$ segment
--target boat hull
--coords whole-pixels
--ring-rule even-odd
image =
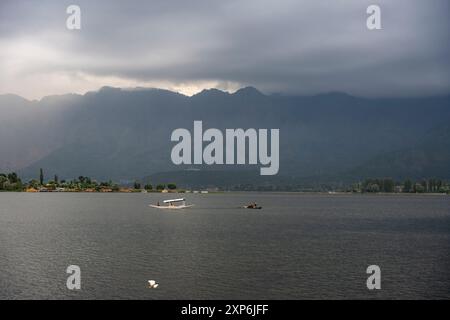
[[[189,205],[173,206],[165,206],[149,205],[150,207],[160,209],[173,210],[177,210],[189,208],[195,206],[193,205]]]

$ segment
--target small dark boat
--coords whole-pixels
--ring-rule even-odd
[[[260,206],[255,205],[257,204],[252,204],[250,205],[245,206],[242,208],[251,209],[262,209],[262,207]]]

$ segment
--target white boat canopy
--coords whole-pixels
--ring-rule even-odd
[[[184,198],[180,198],[178,199],[174,199],[166,200],[162,201],[165,203],[169,203],[178,202],[185,201],[185,200]]]

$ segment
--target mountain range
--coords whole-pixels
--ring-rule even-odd
[[[450,179],[450,95],[413,98],[364,98],[336,92],[307,96],[266,95],[252,87],[243,88],[232,94],[215,89],[205,90],[191,97],[167,90],[138,88],[130,89],[104,87],[99,90],[82,95],[74,94],[51,96],[31,101],[15,95],[0,95],[0,172],[16,171],[26,179],[37,178],[41,167],[49,179],[56,174],[62,179],[70,179],[81,175],[103,180],[127,182],[137,180],[155,182],[178,182],[184,186],[230,186],[249,183],[260,185],[305,185],[317,183],[343,183],[371,177],[391,177],[395,179],[411,179],[431,178]],[[224,130],[228,128],[280,128],[280,170],[277,176],[259,176],[259,167],[244,165],[235,166],[219,165],[173,165],[169,154],[175,143],[170,141],[171,132],[178,128],[192,129],[194,120],[203,120],[203,127]]]

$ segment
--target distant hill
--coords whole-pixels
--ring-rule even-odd
[[[351,178],[375,177],[390,177],[398,179],[402,179],[407,178],[416,179],[437,178],[450,180],[450,123],[446,125],[434,128],[416,143],[411,146],[407,146],[400,150],[381,154],[373,158],[352,170],[347,173]]]
[[[155,89],[141,89],[129,90],[106,87],[98,91],[80,95],[49,96],[39,101],[29,101],[14,95],[0,95],[0,171],[16,170],[26,178],[36,178],[42,166],[48,179],[57,173],[61,179],[85,175],[101,180],[130,181],[169,172],[184,172],[188,169],[208,170],[208,180],[211,170],[218,171],[209,185],[235,184],[249,180],[263,184],[308,183],[323,181],[335,182],[368,176],[389,176],[398,177],[433,176],[447,179],[450,171],[449,139],[438,139],[441,128],[450,122],[450,96],[411,98],[368,99],[351,96],[343,93],[331,93],[309,96],[264,95],[253,87],[244,88],[232,94],[213,89],[188,97],[171,91]],[[171,163],[170,152],[174,144],[170,140],[171,132],[178,127],[192,129],[193,120],[202,120],[205,128],[280,128],[280,175],[270,178],[259,177],[257,167],[241,166],[176,166]]]

